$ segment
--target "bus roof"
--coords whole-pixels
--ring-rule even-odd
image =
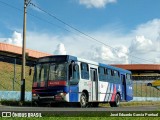
[[[84,59],[70,55],[50,55],[52,56],[41,57],[38,59],[51,58],[52,58],[60,56],[66,58],[68,58],[70,60],[79,61],[92,64],[99,66],[108,68],[120,71],[121,72],[129,73],[130,75],[131,72],[127,70],[113,66],[107,64],[96,62],[89,60]]]

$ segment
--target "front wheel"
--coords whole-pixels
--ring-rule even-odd
[[[82,93],[80,99],[80,105],[83,109],[84,108],[88,106],[88,99],[85,93]]]

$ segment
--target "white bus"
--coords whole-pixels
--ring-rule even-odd
[[[50,103],[57,102],[64,103],[62,102],[74,103],[78,103],[82,107],[87,107],[92,106],[97,107],[99,103],[110,103],[110,107],[118,107],[121,101],[129,101],[133,99],[132,84],[131,77],[131,73],[130,71],[115,67],[109,65],[91,61],[78,58],[73,56],[67,55],[53,55],[55,56],[50,56],[39,58],[35,64],[35,68],[33,84],[32,89],[32,101],[40,106],[43,103],[49,104]]]

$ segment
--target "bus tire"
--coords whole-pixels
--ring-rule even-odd
[[[83,91],[80,97],[80,106],[83,108],[88,107],[88,100],[87,96]]]
[[[116,94],[114,105],[115,104],[114,108],[115,107],[119,107],[120,103],[120,95],[118,94]]]
[[[115,103],[113,102],[109,102],[110,106],[110,107],[114,107],[115,105]]]
[[[120,95],[118,94],[116,94],[115,101],[114,102],[110,102],[110,106],[113,107],[119,107],[120,103]]]

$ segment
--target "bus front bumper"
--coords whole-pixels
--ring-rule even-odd
[[[37,94],[32,94],[32,101],[45,103],[58,102],[66,102],[66,97],[64,95],[60,94],[53,96],[40,96]]]

